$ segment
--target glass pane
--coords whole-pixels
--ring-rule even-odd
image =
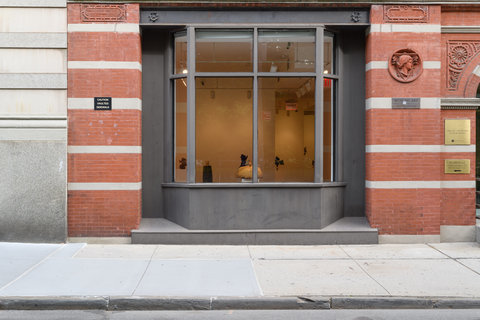
[[[174,98],[175,104],[174,108],[175,126],[175,140],[174,145],[175,151],[174,182],[187,182],[187,90],[186,79],[176,79],[174,82],[174,91],[175,89]]]
[[[315,78],[300,77],[290,78],[274,78],[259,78],[258,117],[258,146],[259,168],[264,176],[259,179],[260,182],[314,182],[315,138]]]
[[[182,32],[175,33],[174,37],[175,47],[175,62],[174,64],[175,68],[174,73],[177,74],[186,74],[187,72],[187,42],[186,31],[182,31]]]
[[[334,96],[334,80],[330,79],[324,79],[324,99],[323,130],[323,181],[328,182],[333,181],[333,165],[332,167],[333,159],[333,124]]]
[[[250,30],[232,30],[224,29],[220,30],[212,29],[196,29],[196,72],[252,72],[253,66],[252,60],[253,40],[253,32]]]
[[[267,30],[259,30],[258,39],[258,64],[259,72],[315,72],[315,30],[311,29],[295,29],[275,30],[269,29]]]
[[[324,39],[324,64],[323,73],[326,74],[334,74],[334,61],[333,40],[333,36],[331,35],[325,34]]]
[[[252,170],[248,164],[252,157],[252,123],[253,119],[252,92],[253,82],[251,78],[196,78],[196,182],[246,182],[251,180]],[[242,162],[242,155],[247,158]]]

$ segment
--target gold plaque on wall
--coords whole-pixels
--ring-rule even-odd
[[[470,145],[470,119],[445,119],[445,145]]]
[[[445,160],[445,173],[460,174],[469,174],[470,172],[470,160],[468,159],[449,159]]]

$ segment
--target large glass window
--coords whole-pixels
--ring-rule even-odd
[[[253,125],[252,118],[252,88],[253,84],[251,78],[210,78],[198,77],[196,81],[196,103],[195,107],[196,121],[196,133],[195,137],[196,151],[196,182],[237,182],[242,177],[237,173],[241,163],[241,155],[248,156],[247,161],[251,159],[252,151],[252,129]],[[245,175],[244,179],[249,179]]]
[[[235,30],[213,29],[196,29],[196,72],[251,72],[253,68],[252,56],[253,40],[253,34],[252,30]]]
[[[315,142],[315,78],[284,77],[274,78],[262,78],[258,80],[259,95],[258,100],[259,122],[258,129],[258,166],[263,172],[263,176],[258,180],[265,182],[314,182]]]
[[[175,158],[174,181],[194,183],[236,183],[327,182],[335,180],[335,125],[336,95],[335,50],[334,35],[324,32],[323,28],[306,29],[302,28],[276,29],[265,28],[237,29],[201,28],[189,27],[187,32],[176,33],[174,40],[174,66],[171,79],[174,90],[174,150]]]
[[[283,29],[279,30],[271,29],[260,29],[258,33],[258,46],[259,72],[315,72],[315,30],[311,29],[304,30],[300,29]]]

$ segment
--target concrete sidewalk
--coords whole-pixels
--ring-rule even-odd
[[[136,309],[149,307],[155,309],[197,309],[254,308],[275,309],[316,308],[480,308],[480,245],[476,243],[455,243],[392,245],[275,246],[208,246],[144,245],[37,244],[0,243],[0,309],[44,308],[55,309]]]

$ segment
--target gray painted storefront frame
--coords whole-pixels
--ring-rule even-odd
[[[273,7],[268,10],[237,10],[234,15],[230,10],[173,10],[166,8],[151,8],[145,9],[140,12],[140,26],[150,26],[159,25],[166,26],[171,25],[176,26],[183,25],[187,26],[192,25],[215,25],[219,27],[236,24],[251,25],[293,25],[312,26],[320,24],[339,25],[369,25],[369,8],[367,6],[355,8],[316,10],[305,9],[303,10],[275,10]]]
[[[363,131],[356,129],[353,139],[344,139],[349,133],[343,134],[343,130],[358,122],[355,126],[364,128],[364,122],[358,121],[364,117],[363,104],[364,98],[364,66],[364,56],[365,44],[362,36],[365,32],[366,24],[345,24],[350,28],[329,25],[325,28],[338,36],[336,48],[337,64],[334,75],[320,73],[321,77],[337,80],[336,92],[338,96],[335,103],[337,115],[335,119],[336,130],[333,134],[337,136],[336,150],[334,156],[336,167],[334,174],[336,183],[327,182],[303,184],[277,183],[246,183],[220,184],[186,183],[180,184],[172,183],[175,161],[172,154],[173,146],[172,141],[174,115],[172,110],[173,102],[173,79],[187,79],[189,74],[172,75],[173,49],[173,41],[164,53],[165,69],[165,95],[159,91],[145,93],[158,101],[163,100],[164,108],[162,120],[164,136],[162,156],[164,165],[162,169],[163,174],[149,188],[145,183],[145,190],[149,189],[161,197],[163,205],[157,208],[156,212],[144,212],[144,217],[163,217],[178,223],[193,212],[199,213],[197,206],[205,208],[205,203],[214,202],[221,193],[230,196],[234,194],[249,194],[248,200],[257,199],[280,190],[287,190],[301,198],[304,191],[317,189],[315,196],[322,208],[332,209],[330,213],[326,212],[321,213],[332,218],[331,222],[343,216],[364,216],[364,210],[364,142]],[[211,28],[284,28],[312,28],[312,25],[298,24],[294,26],[287,24],[262,23],[254,26],[250,24],[232,24],[170,25],[143,25],[144,31],[153,30],[170,34],[188,27]],[[334,192],[344,201],[338,202],[338,207],[331,207],[328,202],[332,199],[330,192]],[[197,76],[232,76],[232,74],[210,73],[197,73]],[[155,68],[143,81],[149,81],[160,74]],[[234,230],[237,228],[227,223],[221,228]],[[353,79],[350,70],[352,64],[360,66],[355,69]],[[205,192],[209,194],[208,199],[198,197]],[[269,73],[257,73],[257,76],[273,76]],[[275,226],[281,229],[289,228],[288,224]],[[317,73],[302,73],[301,76],[311,76]],[[253,72],[240,74],[244,76],[254,76]],[[344,96],[347,92],[355,97],[354,102],[351,97]],[[315,24],[315,28],[323,28],[323,24]],[[207,225],[207,229],[215,230],[215,226]],[[347,30],[356,30],[353,35],[344,37],[352,32]],[[353,143],[355,142],[354,153],[350,152]],[[193,229],[199,228],[193,225],[184,225]],[[218,218],[223,220],[226,215],[222,213]],[[317,76],[317,83],[324,84]],[[170,199],[171,194],[175,194],[175,199]],[[261,225],[262,228],[269,228],[269,225]],[[289,72],[286,76],[297,76]],[[299,220],[307,216],[296,216]],[[324,197],[324,190],[330,193]],[[315,52],[323,54],[323,49]],[[285,74],[279,73],[274,76],[282,76]],[[323,47],[322,42],[315,42]],[[352,88],[357,93],[351,93]],[[320,144],[323,139],[317,139]],[[251,229],[256,226],[246,226]],[[233,209],[228,208],[230,214]],[[358,28],[351,29],[353,25]],[[252,99],[258,99],[252,95]],[[274,205],[278,209],[284,209]],[[178,217],[173,211],[177,211]],[[343,46],[347,47],[345,52]],[[143,149],[147,150],[148,145]]]

